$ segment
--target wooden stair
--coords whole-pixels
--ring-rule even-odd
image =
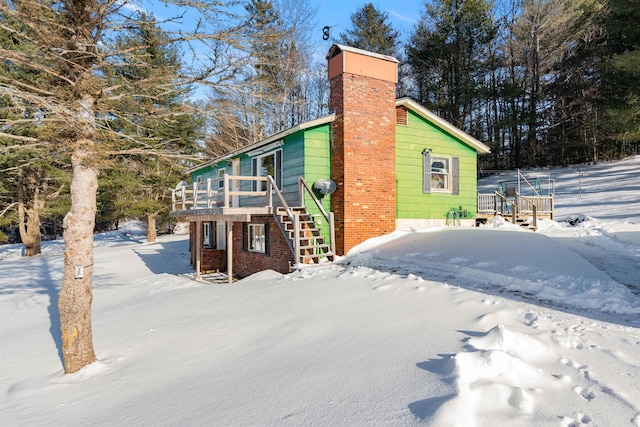
[[[314,220],[304,207],[290,207],[291,211],[299,217],[299,238],[297,243],[300,253],[300,258],[296,261],[300,264],[318,264],[324,261],[333,261],[336,255],[331,252],[331,245],[327,243],[317,227]],[[280,207],[275,212],[277,221],[278,221],[294,253],[296,245],[294,225],[284,208]]]

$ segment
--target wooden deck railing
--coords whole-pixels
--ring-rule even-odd
[[[294,237],[290,245],[297,261],[301,257],[300,213],[290,207],[281,191],[276,184],[272,176],[261,177],[249,176],[233,176],[225,174],[222,178],[209,178],[205,181],[197,182],[190,185],[182,186],[172,190],[172,211],[184,211],[200,209],[211,209],[220,208],[220,212],[213,213],[224,215],[227,208],[240,208],[245,207],[269,211],[275,216],[279,224],[283,228],[274,206],[273,193],[276,197],[276,202],[284,211],[289,220],[293,225]],[[335,229],[333,212],[327,212],[304,179],[299,177],[299,202],[298,207],[305,207],[305,191],[309,196],[327,222],[329,229],[330,252],[335,255]],[[244,181],[257,183],[256,187],[261,190],[235,190],[232,188],[242,188],[241,183]],[[231,214],[236,213],[236,209],[231,209]],[[237,195],[237,202],[233,197]],[[210,211],[203,214],[211,214]],[[263,197],[257,199],[253,197]]]
[[[554,199],[553,195],[547,196],[521,196],[517,192],[513,198],[508,197],[497,191],[492,194],[478,194],[478,207],[477,211],[478,215],[486,217],[491,215],[501,215],[504,217],[510,216],[513,223],[516,223],[518,218],[532,218],[531,227],[536,229],[538,217],[547,217],[553,220]]]
[[[224,175],[224,177],[218,178],[207,178],[207,181],[196,182],[188,186],[183,186],[172,190],[172,211],[176,211],[194,209],[206,209],[219,208],[240,207],[238,206],[232,206],[234,196],[244,196],[267,197],[267,206],[271,206],[271,191],[263,190],[252,190],[248,191],[234,190],[232,188],[241,188],[241,182],[245,181],[254,182],[258,182],[257,188],[262,188],[262,182],[266,183],[265,187],[269,188],[267,177],[241,176]]]

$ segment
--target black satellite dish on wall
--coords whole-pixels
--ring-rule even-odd
[[[313,188],[324,196],[328,195],[332,193],[336,190],[336,186],[335,182],[330,179],[319,179],[313,183]]]

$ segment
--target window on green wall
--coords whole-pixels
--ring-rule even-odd
[[[252,159],[252,175],[260,177],[272,176],[278,188],[282,188],[282,150],[276,150],[276,151],[260,156],[256,157]],[[266,191],[266,182],[263,181],[259,182],[254,182],[253,187],[253,191]]]
[[[459,158],[455,157],[431,154],[427,149],[423,153],[423,193],[427,194],[433,192],[459,194]]]
[[[431,191],[436,192],[451,192],[451,158],[449,157],[431,155],[430,175]]]

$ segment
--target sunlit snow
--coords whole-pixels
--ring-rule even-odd
[[[555,179],[557,221],[542,221],[536,234],[495,218],[482,228],[436,228],[398,232],[362,243],[335,264],[306,268],[285,276],[268,270],[232,284],[209,284],[193,281],[186,234],[161,236],[159,243],[147,244],[142,226],[131,222],[124,230],[96,235],[93,316],[94,344],[98,361],[74,374],[64,376],[60,356],[60,335],[56,302],[62,275],[63,242],[44,242],[42,255],[23,259],[21,245],[0,245],[0,424],[10,426],[337,426],[382,425],[405,426],[640,426],[640,155],[620,162],[525,172]],[[479,188],[492,190],[500,175],[481,180]],[[581,219],[573,225],[562,220],[573,215]]]

